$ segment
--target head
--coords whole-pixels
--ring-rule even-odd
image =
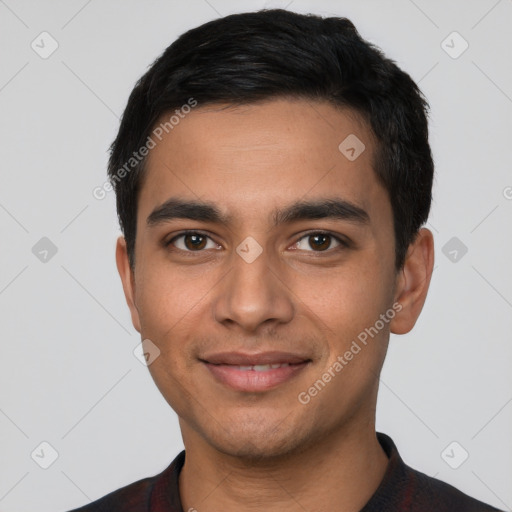
[[[168,47],[133,88],[111,151],[108,174],[116,192],[118,215],[124,236],[118,241],[117,261],[134,326],[160,353],[148,367],[158,387],[179,416],[185,439],[195,439],[228,453],[251,456],[274,455],[289,451],[338,429],[368,422],[374,413],[379,374],[383,363],[390,332],[403,333],[412,329],[425,300],[433,264],[431,233],[422,227],[428,217],[434,168],[428,141],[427,105],[413,80],[379,50],[361,38],[350,20],[271,10],[227,16],[189,31]],[[300,360],[291,378],[265,389],[236,389],[220,381],[216,372],[226,351],[270,357],[269,351],[285,352]],[[316,381],[316,391],[307,392]]]

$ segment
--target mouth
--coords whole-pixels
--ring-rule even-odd
[[[311,363],[311,359],[291,353],[275,352],[266,352],[255,354],[229,353],[214,354],[199,360],[204,364],[216,381],[234,390],[246,392],[260,392],[272,389],[294,378]]]

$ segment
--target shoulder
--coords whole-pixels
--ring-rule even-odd
[[[68,511],[72,512],[147,512],[155,510],[181,510],[181,505],[179,495],[178,480],[180,471],[183,466],[186,452],[182,451],[161,473],[137,481],[118,489],[87,505]]]
[[[411,489],[411,511],[417,512],[421,512],[432,509],[424,508],[427,504],[438,512],[450,512],[457,510],[468,512],[499,512],[499,510],[464,493],[450,484],[434,478],[430,477],[423,473],[408,467],[408,471],[412,482]]]
[[[138,510],[143,511],[149,510],[149,502],[152,489],[159,475],[155,475],[157,476],[145,478],[118,489],[95,501],[79,508],[72,510],[68,512],[106,512],[108,511],[125,512]]]
[[[447,483],[427,475],[406,465],[399,454],[396,446],[390,437],[382,433],[377,433],[378,440],[389,458],[389,464],[381,484],[362,512],[404,511],[413,512],[451,512],[455,511],[474,512],[500,512],[499,510],[476,499],[464,493],[453,486]]]

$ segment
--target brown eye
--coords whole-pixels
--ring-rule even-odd
[[[206,244],[206,237],[196,234],[188,234],[184,236],[184,242],[186,247],[190,250],[199,250],[204,248]]]
[[[309,243],[311,247],[318,250],[323,251],[329,248],[331,242],[331,238],[329,235],[321,234],[309,235]]]
[[[338,248],[347,247],[347,243],[335,236],[329,233],[315,232],[304,236],[301,238],[294,244],[293,249],[297,249],[312,252],[330,252],[330,251]]]
[[[212,248],[217,249],[221,248],[208,236],[198,232],[187,232],[176,236],[169,241],[166,245],[169,246],[173,246],[178,249],[185,252],[201,252],[205,249],[210,249]]]

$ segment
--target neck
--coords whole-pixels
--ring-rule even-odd
[[[194,431],[187,429],[183,436],[186,450],[186,459],[180,475],[179,485],[183,511],[211,512],[222,510],[226,512],[259,511],[285,511],[342,510],[346,512],[358,512],[366,504],[381,482],[387,467],[388,459],[376,437],[374,422],[368,422],[366,426],[335,432],[308,447],[275,459],[253,460],[249,461],[220,452],[207,443]]]

